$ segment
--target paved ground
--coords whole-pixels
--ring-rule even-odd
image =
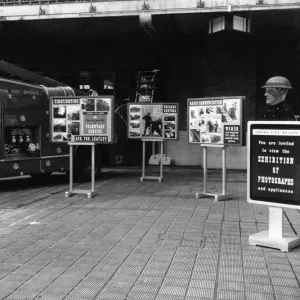
[[[87,300],[91,299],[132,300],[197,300],[201,299],[300,300],[300,248],[287,253],[274,249],[250,246],[248,242],[249,235],[268,228],[268,211],[265,206],[248,204],[246,200],[246,172],[228,172],[228,190],[234,193],[234,199],[215,203],[213,198],[195,199],[195,192],[202,189],[202,178],[199,169],[173,168],[164,171],[165,181],[161,184],[156,181],[140,182],[141,170],[124,168],[107,170],[97,182],[97,195],[92,199],[76,196],[65,198],[64,193],[68,188],[68,184],[62,176],[56,176],[39,183],[28,180],[0,183],[0,299],[45,299]],[[285,233],[300,234],[300,215],[298,210],[285,210]],[[221,190],[221,174],[217,171],[210,171],[208,188],[213,191]]]

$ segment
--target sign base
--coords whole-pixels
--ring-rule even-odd
[[[91,198],[92,198],[95,193],[95,192],[91,190],[92,191],[84,190],[79,190],[76,189],[72,190],[65,192],[65,197],[69,197],[75,194],[84,194],[88,196],[86,197],[90,199]]]
[[[154,180],[158,180],[160,184],[163,180],[163,160],[164,156],[163,151],[163,139],[142,139],[143,145],[143,149],[142,168],[142,175],[140,179],[140,182],[142,182],[146,179]],[[160,143],[160,154],[154,155],[154,153],[151,157],[151,158],[155,158],[158,163],[154,163],[160,165],[160,176],[146,176],[145,173],[145,164],[146,148],[146,144],[145,144],[147,141],[158,142]]]
[[[144,182],[143,181],[148,179],[151,180],[158,180],[160,184],[161,182],[162,184],[163,178],[164,177],[154,176],[144,176],[140,178],[140,182]]]
[[[299,236],[289,235],[285,235],[281,238],[275,237],[271,237],[268,230],[266,230],[249,236],[249,244],[255,246],[262,246],[279,249],[284,252],[289,252],[291,249],[296,247],[300,245],[300,240]]]
[[[233,194],[231,193],[226,194],[218,193],[212,193],[202,192],[198,192],[200,193],[196,193],[196,198],[198,199],[202,198],[206,196],[211,196],[215,198],[215,201],[225,200],[227,199],[231,199],[233,198]]]
[[[95,190],[95,143],[82,143],[70,142],[68,144],[70,148],[70,167],[69,178],[70,186],[69,191],[65,192],[65,197],[69,197],[75,194],[83,194],[87,195],[87,198],[91,198],[94,194]],[[91,174],[91,189],[87,190],[75,189],[73,187],[73,146],[75,145],[80,146],[82,145],[91,146],[91,169],[92,167]]]

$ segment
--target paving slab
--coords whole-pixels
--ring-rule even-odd
[[[261,205],[248,204],[246,197],[247,190],[246,171],[227,170],[227,190],[234,195],[233,199],[217,202],[211,197],[196,199],[195,194],[203,189],[203,175],[200,168],[171,166],[164,168],[164,179],[162,183],[149,180],[140,183],[141,169],[136,167],[120,167],[104,169],[102,177],[96,180],[96,194],[90,199],[78,195],[68,198],[63,196],[69,185],[64,176],[51,177],[48,182],[33,182],[28,179],[17,184],[8,182],[0,183],[0,299],[53,300],[113,300],[219,300],[261,300],[300,299],[300,247],[286,253],[279,250],[248,245],[248,236],[268,228],[268,207]],[[284,232],[295,235],[300,234],[300,211],[292,209],[284,209]],[[221,190],[222,174],[220,170],[208,170],[208,189]],[[157,166],[148,167],[147,173],[157,173]]]

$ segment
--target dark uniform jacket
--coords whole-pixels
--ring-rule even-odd
[[[272,106],[270,106],[270,105],[265,108],[261,109],[259,115],[259,121],[296,121],[295,115],[293,113],[290,108],[286,105],[285,101],[284,101],[276,105]]]

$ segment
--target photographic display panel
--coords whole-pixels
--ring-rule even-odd
[[[114,125],[113,119],[114,103],[114,96],[92,96],[90,97],[51,97],[50,102],[50,118],[51,122],[50,127],[50,141],[55,143],[82,142],[109,143],[113,143]]]
[[[243,107],[244,97],[241,96],[237,97],[225,97],[203,98],[191,98],[187,100],[189,143],[204,144],[207,146],[221,145],[240,146],[244,143],[243,120],[244,115],[243,112]]]
[[[273,206],[288,207],[300,209],[300,147],[300,123],[296,122],[288,122],[284,121],[276,122],[264,122],[254,121],[248,123],[248,131],[247,135],[248,149],[247,158],[248,162],[247,173],[247,181],[248,185],[247,194],[247,198],[248,202],[269,205]]]
[[[178,103],[167,103],[163,104],[161,103],[153,104],[155,103],[148,104],[128,103],[127,110],[128,125],[127,134],[128,138],[134,139],[149,138],[178,139]]]

